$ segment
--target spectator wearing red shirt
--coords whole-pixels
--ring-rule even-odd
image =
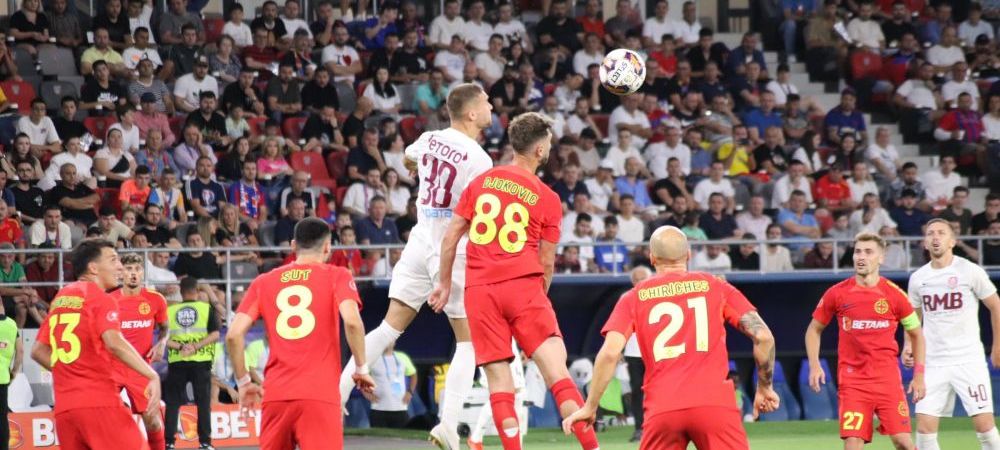
[[[270,69],[270,64],[278,61],[279,57],[279,53],[278,49],[268,44],[269,40],[269,32],[266,28],[260,27],[253,31],[253,45],[244,48],[243,53],[243,60],[244,66],[257,71],[258,79],[262,81],[269,81],[273,74]]]
[[[140,211],[144,209],[151,192],[151,188],[150,184],[151,178],[151,172],[148,166],[137,166],[134,178],[124,181],[119,191],[119,200],[122,212],[129,209]]]
[[[7,205],[6,201],[0,198],[0,243],[9,243],[13,244],[18,248],[24,248],[23,233],[23,229],[22,225],[18,219],[9,215],[14,210]]]
[[[585,6],[584,14],[578,17],[577,20],[580,24],[585,34],[590,33],[597,34],[603,41],[605,37],[605,31],[604,22],[601,18],[601,10],[602,6],[600,0],[588,0]]]
[[[27,282],[56,282],[60,281],[59,272],[59,267],[57,263],[57,256],[53,253],[47,253],[56,248],[54,244],[47,242],[36,247],[41,251],[46,252],[38,254],[35,261],[25,267]],[[40,300],[46,304],[38,306],[44,311],[47,307],[47,303],[53,299],[58,291],[58,286],[34,287]],[[72,267],[68,261],[63,261],[63,274],[62,281],[71,281],[75,279],[72,272]]]
[[[832,166],[826,175],[822,176],[813,186],[813,196],[818,208],[823,208],[834,213],[842,211],[852,211],[855,205],[851,197],[850,188],[843,176],[840,168],[836,166]]]
[[[363,261],[361,251],[357,249],[345,249],[340,248],[332,250],[330,264],[346,268],[355,276],[360,274],[363,267]],[[344,226],[339,228],[338,233],[340,240],[340,245],[345,246],[351,246],[356,245],[356,238],[354,229],[350,226]]]
[[[653,52],[649,54],[649,58],[656,60],[659,64],[660,70],[662,75],[672,79],[676,71],[678,60],[676,53],[676,44],[675,37],[671,34],[666,34],[662,36],[661,45],[661,50],[657,52]],[[658,74],[647,73],[647,76],[652,75]]]
[[[958,108],[951,110],[942,116],[933,134],[938,141],[945,142],[945,149],[950,147],[961,155],[969,153],[975,154],[977,166],[983,174],[988,173],[988,168],[986,162],[986,148],[987,138],[984,132],[984,125],[981,114],[973,108],[975,103],[970,93],[964,92],[958,96]]]

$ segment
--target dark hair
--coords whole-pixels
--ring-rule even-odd
[[[199,280],[195,277],[191,276],[187,276],[180,279],[180,291],[181,295],[186,297],[186,294],[191,293],[197,292],[198,288],[198,284]]]
[[[590,214],[586,213],[579,213],[577,216],[575,223],[578,224],[582,222],[591,222],[592,218]]]
[[[523,154],[531,150],[531,146],[544,139],[551,137],[552,122],[547,118],[537,113],[529,112],[520,115],[511,121],[508,130],[508,135],[512,146],[517,153]]]
[[[612,226],[617,226],[619,225],[618,221],[616,217],[612,215],[609,215],[604,218],[604,223],[605,227]]]
[[[374,68],[372,80],[372,85],[376,95],[385,98],[390,98],[396,95],[396,90],[391,80],[391,75],[390,68],[385,65],[379,65]],[[374,75],[380,69],[385,69],[388,73],[389,77],[385,83],[380,83]]]
[[[912,161],[910,162],[903,163],[902,170],[906,170],[911,168],[916,169],[917,169],[917,165],[913,162]]]
[[[793,190],[790,194],[790,197],[798,196],[805,197],[806,195],[804,191],[796,189],[797,190]]]
[[[145,165],[138,165],[135,170],[135,175],[142,175],[151,174],[151,171],[149,167]]]
[[[197,32],[197,29],[193,24],[189,23],[185,23],[181,28],[181,32],[182,34],[188,30],[190,29],[191,30]]]
[[[317,250],[326,242],[331,238],[330,229],[326,222],[321,219],[314,217],[308,217],[299,221],[294,228],[294,240],[298,248],[309,251],[312,250]]]
[[[968,187],[964,186],[956,186],[953,190],[953,194],[957,194],[959,192],[964,192],[968,194],[970,191]]]
[[[133,36],[135,36],[142,32],[144,32],[148,34],[150,32],[148,28],[143,26],[138,26],[133,32]]]
[[[631,194],[624,194],[620,196],[620,201],[629,200],[633,201],[634,203],[635,199],[634,196]]]
[[[75,106],[78,103],[76,97],[71,95],[63,96],[60,102],[60,106],[68,102],[72,102]]]
[[[70,255],[70,260],[73,271],[76,275],[78,280],[82,277],[87,274],[89,264],[99,259],[105,247],[114,250],[114,246],[111,242],[104,239],[85,239],[78,244],[72,251]]]

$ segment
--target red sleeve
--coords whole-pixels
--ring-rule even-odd
[[[93,300],[86,300],[92,304],[91,310],[93,323],[92,324],[96,337],[99,339],[104,332],[110,330],[120,330],[120,321],[117,303],[108,295],[100,292],[98,295],[93,295]]]
[[[560,231],[562,216],[562,210],[561,203],[558,198],[553,192],[549,191],[545,198],[544,212],[543,213],[545,218],[542,223],[540,238],[551,243],[558,243],[560,240]]]
[[[939,119],[938,127],[944,130],[949,131],[954,131],[958,128],[956,118],[956,114],[950,112],[942,116],[940,120]]]
[[[827,290],[817,306],[813,314],[813,319],[825,325],[829,323],[836,314],[838,297],[836,290],[836,286]]]
[[[823,182],[822,178],[814,183],[812,187],[812,195],[814,199],[824,198],[822,196],[823,189],[822,188]]]
[[[454,210],[454,213],[470,221],[472,220],[474,213],[474,205],[472,204],[473,200],[478,194],[478,189],[474,188],[478,184],[470,183],[469,187],[462,192],[458,203]]]
[[[334,293],[335,297],[334,301],[339,307],[340,303],[347,301],[352,301],[358,304],[359,308],[363,306],[357,290],[356,284],[352,276],[346,269],[340,268],[336,268],[336,280],[334,287]]]
[[[168,321],[167,313],[167,305],[164,297],[160,294],[152,291],[148,291],[150,294],[151,299],[155,306],[156,310],[154,317],[154,321],[157,323],[163,323]]]
[[[121,186],[118,198],[119,201],[122,202],[130,200],[131,196],[132,188],[132,185],[128,182],[132,180],[127,180]]]
[[[243,298],[240,303],[237,310],[238,313],[243,313],[249,316],[252,321],[256,321],[260,316],[260,312],[258,288],[258,284],[262,282],[263,278],[259,278],[250,284],[245,293]]]
[[[843,188],[841,192],[842,192],[841,199],[843,200],[850,199],[851,197],[851,191],[850,186],[846,181],[842,181],[842,186]]]
[[[14,230],[13,234],[13,238],[14,242],[21,241],[23,237],[23,229],[21,225],[19,224],[18,223]]]
[[[884,282],[888,285],[887,295],[892,303],[894,313],[897,319],[901,320],[909,316],[915,312],[914,309],[910,303],[907,293],[903,291],[896,285],[892,282],[887,280]]]
[[[715,282],[713,287],[719,289],[721,293],[723,301],[723,317],[730,326],[738,329],[739,321],[746,313],[757,310],[740,291],[727,282],[719,280]]]
[[[634,289],[622,295],[601,331],[602,336],[606,336],[609,332],[614,331],[620,333],[628,339],[634,331],[635,327],[634,314],[634,307],[636,300],[636,295]]]

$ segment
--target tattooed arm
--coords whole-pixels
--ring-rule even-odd
[[[753,353],[757,368],[758,379],[754,403],[754,417],[763,412],[770,412],[776,410],[779,405],[779,397],[773,389],[773,373],[775,362],[775,343],[774,338],[770,330],[756,311],[752,311],[743,315],[739,321],[739,330],[753,341]]]

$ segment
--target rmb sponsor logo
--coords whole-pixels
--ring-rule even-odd
[[[922,300],[925,310],[929,312],[934,312],[939,309],[946,310],[954,310],[962,308],[963,304],[962,292],[947,292],[942,294],[922,295]]]
[[[875,302],[874,307],[875,312],[881,315],[887,313],[889,309],[889,305],[886,299],[882,298]]]
[[[8,444],[10,449],[17,449],[22,447],[25,441],[23,432],[20,425],[17,421],[11,420],[9,418],[8,423],[10,432]]]

